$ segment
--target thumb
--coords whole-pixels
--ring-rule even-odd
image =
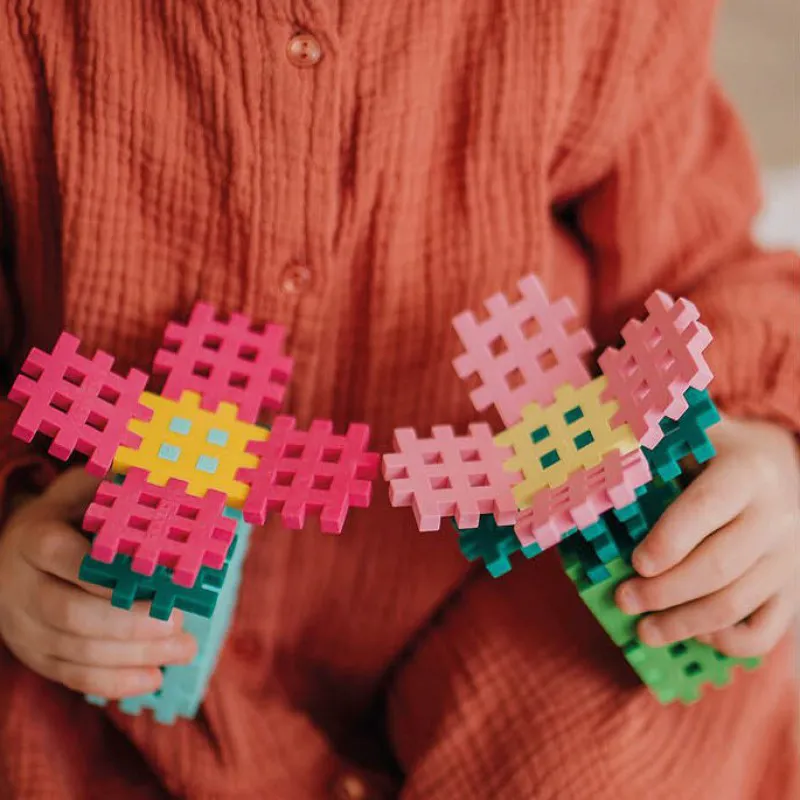
[[[48,505],[50,509],[55,511],[60,519],[71,522],[80,523],[87,508],[94,498],[101,481],[85,472],[82,468],[72,467],[61,474],[50,485],[42,497],[43,501]]]

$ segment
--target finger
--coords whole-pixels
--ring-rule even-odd
[[[642,543],[633,552],[632,563],[638,574],[647,577],[658,575],[673,567],[681,561],[705,538],[737,517],[749,504],[751,497],[751,488],[747,476],[747,464],[740,459],[720,456],[689,486],[665,512]]]
[[[182,615],[175,611],[167,622],[148,616],[150,604],[146,602],[135,603],[130,610],[115,608],[105,599],[86,593],[83,589],[55,580],[46,580],[36,595],[38,618],[46,625],[64,632],[91,638],[122,640],[146,640],[171,636],[182,628]]]
[[[638,625],[639,638],[646,644],[655,647],[711,633],[734,625],[745,618],[766,602],[776,592],[776,588],[784,586],[788,580],[792,570],[788,560],[778,555],[771,555],[762,559],[738,580],[718,592],[669,610],[654,613],[644,618]]]
[[[88,505],[92,502],[100,484],[100,479],[89,475],[83,468],[73,468],[67,470],[52,482],[42,497],[43,504],[57,511],[59,518],[70,521],[80,522]]]
[[[746,512],[732,522],[701,542],[694,551],[672,568],[653,578],[633,578],[620,586],[616,594],[616,600],[621,610],[628,614],[634,614],[671,608],[714,593],[729,585],[739,578],[770,550],[781,534],[780,526],[768,526],[759,530]]]
[[[796,601],[791,590],[784,590],[771,598],[744,621],[736,625],[708,635],[706,643],[731,657],[744,658],[762,656],[771,651],[790,628],[796,612]]]
[[[158,690],[162,682],[162,671],[158,668],[131,668],[91,667],[57,659],[49,658],[38,669],[44,676],[65,686],[79,693],[93,695],[113,700],[141,694],[148,694]]]
[[[178,633],[170,637],[140,641],[135,640],[125,641],[90,638],[69,634],[53,629],[46,629],[41,632],[44,641],[48,643],[47,655],[59,660],[92,667],[157,667],[175,664],[189,664],[196,655],[196,642],[190,634]]]

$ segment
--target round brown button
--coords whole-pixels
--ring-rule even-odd
[[[312,279],[312,275],[311,271],[308,267],[301,264],[294,263],[287,266],[282,275],[281,280],[281,290],[286,294],[298,294],[307,289],[310,284]]]
[[[358,776],[354,774],[344,774],[335,783],[332,796],[335,800],[368,800],[367,787],[362,779]]]
[[[292,36],[287,44],[287,57],[291,64],[297,67],[307,67],[317,65],[322,57],[322,49],[318,39],[311,34],[307,33],[303,33]]]

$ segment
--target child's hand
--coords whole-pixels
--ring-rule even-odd
[[[86,539],[73,525],[79,522],[98,485],[80,469],[71,469],[53,483],[45,494],[17,509],[0,535],[0,638],[21,662],[36,672],[71,689],[112,699],[156,690],[161,682],[160,665],[189,662],[196,652],[193,637],[182,633],[178,612],[167,623],[149,618],[145,605],[126,611],[111,607],[109,591],[77,581],[81,561],[90,548]]]
[[[787,630],[798,607],[798,585],[800,529],[800,466],[797,446],[792,435],[774,424],[725,420],[712,431],[718,455],[675,502],[633,554],[633,565],[642,577],[629,580],[619,588],[615,599],[625,613],[656,612],[639,623],[639,636],[647,645],[656,646],[695,637],[730,655],[742,657],[767,653]]]

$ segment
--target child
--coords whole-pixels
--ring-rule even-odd
[[[377,450],[388,450],[393,427],[475,419],[449,363],[457,348],[449,319],[534,269],[555,297],[570,295],[605,343],[656,287],[695,301],[712,333],[713,393],[728,417],[715,434],[719,454],[636,553],[637,577],[616,598],[624,610],[653,610],[640,634],[657,645],[695,635],[732,655],[768,654],[763,667],[691,706],[660,706],[637,680],[548,554],[496,580],[462,560],[452,533],[418,535],[408,513],[392,510],[380,485],[371,511],[352,514],[342,537],[269,528],[254,535],[233,630],[199,719],[169,727],[87,705],[79,692],[117,697],[155,689],[161,664],[188,661],[194,649],[179,627],[111,608],[104,594],[75,580],[86,544],[75,528],[95,485],[76,468],[55,479],[51,463],[9,440],[16,409],[1,407],[0,472],[6,520],[0,539],[0,795],[5,798],[384,798],[447,800],[543,798],[781,798],[798,796],[797,697],[788,633],[797,604],[798,467],[798,256],[757,251],[747,235],[756,206],[756,178],[740,126],[708,75],[711,1],[409,0],[110,3],[103,0],[7,0],[0,18],[0,178],[3,194],[0,353],[9,378],[31,344],[49,347],[62,327],[119,357],[119,366],[147,366],[167,320],[184,316],[197,298],[288,326],[296,364],[290,408],[303,422],[314,416],[371,422]]]

